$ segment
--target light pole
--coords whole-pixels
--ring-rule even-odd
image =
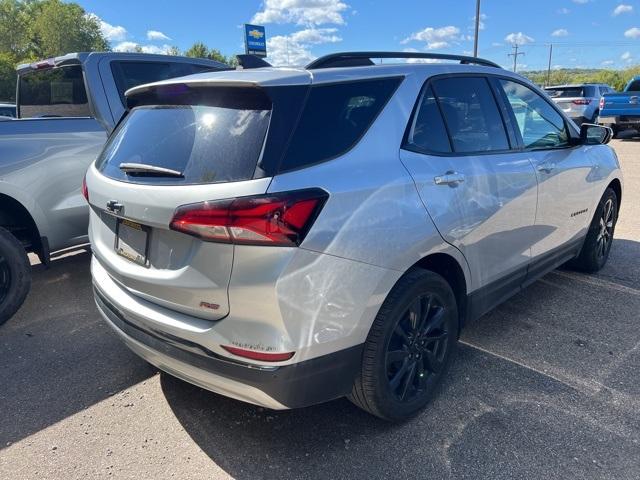
[[[474,57],[478,57],[478,42],[479,36],[480,14],[480,4],[481,0],[476,0],[476,6],[475,25],[474,48]]]

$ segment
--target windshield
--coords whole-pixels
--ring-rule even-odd
[[[97,168],[111,178],[132,183],[159,184],[195,184],[239,181],[253,178],[269,122],[271,111],[199,105],[163,105],[159,106],[143,106],[134,108],[111,137],[97,162]],[[168,176],[140,173],[127,173],[121,168],[121,164],[136,164],[173,170],[181,175]]]
[[[76,65],[64,67],[37,70],[20,75],[17,103],[19,107],[19,116],[23,118],[44,117],[87,117],[91,115],[81,66]]]
[[[557,88],[546,88],[547,93],[553,98],[567,98],[584,97],[586,96],[584,87],[561,87]]]

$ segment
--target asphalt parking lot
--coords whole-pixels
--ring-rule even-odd
[[[596,276],[588,276],[567,270],[554,271],[464,331],[458,359],[438,398],[421,416],[403,425],[390,425],[365,414],[344,399],[297,411],[273,412],[218,396],[157,372],[128,351],[100,319],[92,300],[88,252],[84,250],[58,257],[49,271],[36,264],[32,291],[20,312],[0,332],[0,479],[151,478],[155,479],[268,478],[529,478],[640,479],[640,163],[640,140],[614,141],[625,175],[624,201],[608,266]]]

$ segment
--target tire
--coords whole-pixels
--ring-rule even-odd
[[[582,248],[580,254],[571,262],[571,266],[579,270],[589,273],[594,273],[600,270],[606,264],[613,241],[613,237],[618,216],[618,200],[615,192],[612,188],[607,188],[597,207]]]
[[[21,244],[10,232],[5,229],[0,227],[0,325],[5,324],[22,305],[29,291],[31,283],[31,270],[29,261],[25,250]]]
[[[351,393],[348,398],[357,406],[378,417],[390,421],[401,421],[409,419],[425,408],[436,392],[441,380],[447,372],[456,352],[459,320],[455,295],[445,278],[431,271],[416,269],[408,272],[394,287],[387,297],[374,321],[365,343],[361,369],[356,379]],[[420,323],[413,319],[421,319]]]

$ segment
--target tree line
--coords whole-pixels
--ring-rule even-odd
[[[566,69],[552,70],[548,81],[546,70],[538,71],[519,72],[535,83],[541,85],[556,85],[569,84],[592,83],[602,83],[607,84],[619,91],[623,90],[629,80],[635,76],[640,75],[640,66],[636,65],[622,70],[600,69]]]
[[[64,3],[60,0],[0,0],[0,101],[6,100],[11,101],[15,100],[16,80],[15,67],[21,63],[26,63],[74,52],[91,51],[110,51],[111,46],[100,30],[99,19],[94,15],[89,14],[77,3]],[[208,58],[235,66],[235,57],[226,57],[219,50],[207,47],[203,42],[196,42],[187,50],[182,53],[178,47],[171,47],[167,53],[171,55],[182,55],[193,57]],[[143,51],[138,46],[136,51]]]

